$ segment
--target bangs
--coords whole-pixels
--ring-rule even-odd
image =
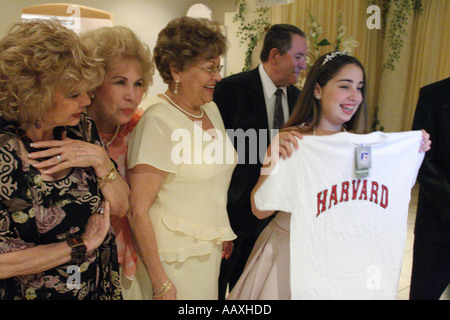
[[[216,42],[209,43],[209,45],[205,51],[200,54],[203,57],[207,59],[213,59],[223,55],[225,52],[227,48],[226,44],[222,41],[214,41]]]
[[[105,73],[101,59],[83,59],[77,64],[77,60],[69,62],[69,65],[64,68],[56,82],[57,84],[57,89],[66,92],[80,92],[84,90],[88,91],[92,91],[101,85],[103,81]]]

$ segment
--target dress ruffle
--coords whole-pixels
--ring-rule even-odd
[[[162,260],[168,262],[183,262],[189,257],[206,255],[211,253],[214,247],[225,241],[230,241],[236,238],[236,236],[230,227],[207,227],[191,222],[190,222],[178,217],[169,215],[165,215],[161,217],[163,223],[171,232],[179,232],[188,237],[193,238],[193,242],[183,247],[179,247],[172,249],[160,249],[159,252]]]

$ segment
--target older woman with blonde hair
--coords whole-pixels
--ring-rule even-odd
[[[113,26],[111,27],[104,27],[81,34],[82,41],[98,58],[102,59],[105,72],[105,77],[100,86],[93,91],[92,102],[87,108],[88,114],[94,121],[109,155],[117,163],[119,171],[125,178],[127,145],[129,136],[143,114],[143,109],[138,107],[152,83],[154,71],[154,67],[149,47],[139,39],[137,35],[130,29],[124,26]],[[119,261],[122,273],[122,284],[126,286],[135,273],[137,257],[133,244],[129,225],[126,217],[111,217],[111,222],[115,233],[118,250]]]
[[[184,17],[172,20],[159,34],[154,53],[156,66],[168,88],[166,92],[154,97],[132,134],[129,143],[127,177],[131,187],[130,201],[131,207],[129,219],[137,250],[142,262],[138,264],[135,281],[130,289],[134,299],[218,299],[218,276],[222,257],[230,256],[231,242],[235,236],[230,226],[226,210],[227,192],[236,159],[235,151],[227,136],[218,108],[212,101],[215,84],[220,80],[220,58],[226,49],[226,41],[218,24],[202,19]],[[192,160],[191,152],[205,156],[209,148],[216,150],[217,161],[203,157]],[[178,134],[182,135],[182,142],[175,138]],[[177,148],[181,145],[187,146],[181,151]]]
[[[53,20],[45,21],[38,20],[30,22],[15,24],[4,39],[0,41],[0,177],[2,184],[0,191],[0,299],[122,299],[116,247],[113,234],[110,230],[110,212],[123,217],[128,209],[129,186],[117,173],[115,165],[102,145],[94,123],[82,112],[90,102],[88,92],[99,85],[104,75],[101,60],[94,58],[75,33]]]

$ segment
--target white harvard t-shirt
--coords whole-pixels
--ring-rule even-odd
[[[328,136],[305,136],[299,143],[299,149],[293,152],[292,156],[277,163],[273,172],[255,194],[255,204],[259,210],[279,210],[291,212],[291,299],[395,299],[402,262],[406,237],[407,217],[411,191],[424,156],[419,150],[422,134],[419,130],[399,133],[388,133],[376,132],[364,135],[341,133]],[[362,144],[371,147],[371,169],[368,177],[358,178],[355,173],[355,147]]]

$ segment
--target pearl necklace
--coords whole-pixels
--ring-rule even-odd
[[[118,134],[120,131],[121,126],[120,124],[118,125],[117,126],[113,136],[110,141],[106,142],[106,146],[108,146],[112,144],[115,140],[117,138]]]
[[[171,104],[184,113],[194,118],[199,119],[203,117],[204,116],[204,112],[202,108],[200,106],[200,110],[201,114],[199,115],[195,115],[190,113],[179,106],[164,93],[163,94]]]

